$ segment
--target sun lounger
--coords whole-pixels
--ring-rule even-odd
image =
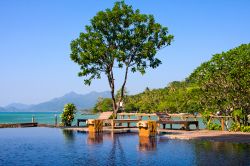
[[[190,130],[190,127],[188,126],[192,125],[192,124],[196,126],[196,129],[199,129],[198,122],[199,121],[195,121],[181,120],[172,120],[171,117],[172,116],[170,116],[166,113],[156,113],[156,114],[158,117],[158,121],[157,121],[158,123],[163,125],[163,130],[164,128],[165,130],[166,124],[170,124],[170,129],[172,129],[172,125],[174,124],[178,124],[183,125],[185,130]]]
[[[111,123],[107,121],[110,121],[108,120],[111,116],[113,113],[112,111],[107,111],[109,112],[104,112],[100,113],[99,117],[97,119],[105,121],[104,122],[104,124],[109,124]],[[77,125],[78,127],[80,122],[85,122],[86,123],[88,119],[77,119]]]

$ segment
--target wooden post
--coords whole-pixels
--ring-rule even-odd
[[[112,131],[113,129],[114,131],[114,120],[111,120]]]
[[[225,127],[224,120],[223,116],[221,119],[221,130],[224,131]]]
[[[35,123],[35,119],[33,114],[32,117],[32,123]]]

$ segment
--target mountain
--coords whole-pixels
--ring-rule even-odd
[[[55,98],[49,101],[34,105],[28,105],[17,103],[13,103],[3,108],[3,111],[0,107],[0,111],[15,112],[60,112],[62,111],[65,104],[70,103],[74,103],[76,106],[78,110],[89,109],[93,107],[99,97],[108,98],[112,97],[109,91],[105,91],[103,92],[91,92],[87,94],[78,94],[74,92],[72,92],[68,93],[61,97]]]
[[[30,107],[32,105],[28,105],[20,103],[12,103],[8,105],[4,108],[10,109],[9,108],[23,109],[26,109]]]
[[[2,107],[0,107],[0,112],[5,112],[6,110]]]

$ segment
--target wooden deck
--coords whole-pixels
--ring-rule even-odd
[[[37,127],[38,125],[38,123],[17,123],[13,124],[0,124],[0,128],[14,128],[29,127]]]

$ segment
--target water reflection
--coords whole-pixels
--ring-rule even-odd
[[[103,134],[101,133],[89,132],[88,134],[87,143],[90,144],[98,144],[103,143]]]
[[[58,166],[81,165],[133,165],[250,165],[250,144],[240,144],[225,142],[193,141],[169,139],[164,136],[158,136],[155,138],[139,138],[137,133],[116,134],[104,133],[101,135],[93,135],[83,132],[78,133],[78,132],[67,130],[63,130],[56,128],[21,128],[17,129],[0,129],[0,165],[6,166],[21,165],[60,165]],[[94,143],[90,145],[87,143]],[[144,151],[151,151],[147,153]]]
[[[62,132],[64,137],[67,142],[74,142],[75,138],[75,132],[73,130],[69,130],[63,129]]]
[[[250,145],[244,144],[233,143],[221,142],[201,141],[194,143],[196,158],[196,164],[199,165],[250,165],[250,160],[249,162],[250,156]],[[248,160],[241,160],[239,159],[244,159],[244,158]]]
[[[155,151],[157,147],[157,142],[156,137],[139,137],[139,151]]]
[[[106,165],[116,165],[117,161],[119,161],[120,164],[118,165],[126,165],[127,162],[126,155],[121,142],[120,141],[120,135],[122,138],[122,134],[117,134],[111,133],[111,137],[109,138],[112,138],[112,146],[109,154],[108,161]]]

